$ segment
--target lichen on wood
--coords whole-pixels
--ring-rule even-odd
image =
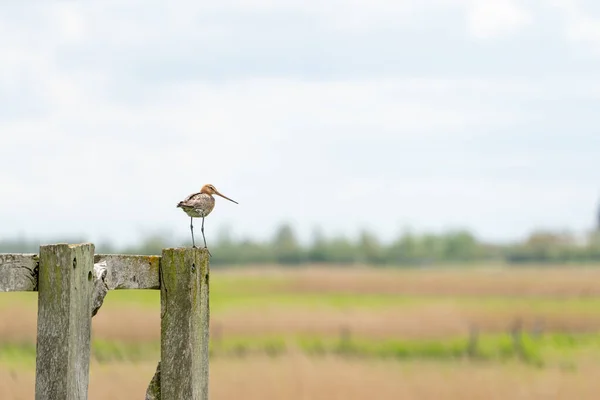
[[[154,375],[147,389],[146,394],[145,400],[161,400],[160,372],[161,366],[161,362],[159,361]]]
[[[33,291],[37,290],[38,270],[39,256],[34,254],[0,254],[0,292],[19,291]]]
[[[105,278],[105,282],[109,290],[120,289],[159,289],[159,276],[160,256],[134,255],[104,254],[99,254],[94,257],[95,264],[104,264],[107,270],[107,274]]]
[[[161,261],[161,378],[161,400],[189,399],[194,400],[208,400],[208,372],[209,361],[208,357],[209,323],[209,256],[207,250],[194,248],[163,249]]]
[[[93,283],[92,277],[94,244],[72,245],[59,244],[40,247],[39,283],[38,292],[38,315],[35,400],[50,399],[82,400],[87,398],[89,375],[91,325],[91,306]]]

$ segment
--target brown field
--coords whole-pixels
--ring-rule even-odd
[[[274,268],[232,269],[213,269],[211,284],[211,327],[213,339],[273,335],[283,337],[306,334],[322,336],[340,335],[341,330],[348,330],[354,335],[375,340],[382,338],[442,338],[467,335],[471,326],[476,326],[482,332],[506,331],[519,319],[527,329],[538,326],[549,332],[600,332],[600,268],[465,268],[398,270],[339,267],[323,269],[309,268],[286,270]],[[273,358],[258,354],[241,357],[216,357],[211,362],[211,399],[218,399],[450,399],[596,399],[600,390],[600,381],[590,378],[600,373],[600,363],[589,354],[579,354],[569,358],[576,367],[561,367],[560,362],[541,369],[515,362],[508,363],[453,361],[402,361],[307,356],[293,351]],[[110,294],[93,322],[93,338],[110,341],[129,342],[155,342],[159,340],[160,319],[156,301],[134,301],[135,292],[130,292],[133,300]],[[141,397],[154,371],[154,361],[92,363],[89,399],[128,399]],[[0,293],[0,343],[35,343],[36,327],[35,298]],[[33,397],[33,367],[0,363],[0,399],[29,399]]]
[[[581,366],[576,372],[563,369],[538,369],[512,363],[496,365],[463,362],[451,363],[426,362],[360,361],[337,358],[308,358],[302,355],[291,355],[273,358],[256,356],[240,359],[215,359],[211,365],[210,398],[214,400],[244,399],[249,400],[292,399],[305,400],[362,400],[366,399],[391,400],[405,399],[434,400],[496,400],[517,399],[540,400],[561,399],[596,400],[600,391],[600,381],[591,377],[600,375],[600,365],[591,363]],[[154,363],[120,364],[92,364],[89,400],[112,400],[142,398],[155,367]],[[0,391],[3,399],[28,400],[33,398],[34,371],[9,369],[0,366]]]
[[[235,294],[242,292],[251,300],[265,291],[274,299],[256,306],[233,306],[211,312],[213,334],[241,336],[295,334],[335,335],[345,328],[357,335],[378,338],[436,338],[467,334],[473,325],[483,332],[505,332],[517,319],[523,322],[525,330],[537,325],[548,331],[571,332],[600,331],[600,268],[549,268],[543,269],[485,269],[411,270],[405,271],[358,268],[313,268],[286,270],[271,268],[262,269],[213,271],[212,283],[213,289],[226,279],[265,278],[266,282],[273,281],[265,288],[255,288],[251,285],[235,285]],[[103,307],[93,321],[93,331],[96,338],[112,340],[158,340],[160,331],[159,312],[153,307],[140,307],[136,304],[122,304],[114,302],[109,294]],[[36,308],[12,304],[0,308],[0,340],[34,340],[36,332]],[[302,305],[302,297],[312,294],[349,294],[356,297],[349,306],[337,308],[318,303]],[[363,307],[363,295],[372,294],[407,297],[407,303],[386,303],[385,297],[374,307]],[[299,300],[296,304],[278,303],[278,295],[298,295]],[[587,301],[598,301],[598,307],[586,306]]]
[[[519,309],[502,310],[494,312],[473,310],[456,305],[433,304],[412,309],[364,310],[353,310],[336,313],[325,310],[278,310],[231,312],[224,316],[213,315],[211,330],[213,336],[316,335],[337,335],[343,330],[348,330],[357,336],[375,338],[425,338],[432,339],[467,335],[472,326],[476,326],[480,332],[507,332],[517,320],[522,320],[524,329],[534,329],[538,323],[545,331],[560,332],[592,332],[600,330],[600,313],[591,314],[585,311],[569,314],[561,314],[531,310],[524,306]],[[160,317],[154,310],[110,309],[108,305],[93,321],[93,336],[98,339],[128,341],[151,341],[160,339]],[[34,341],[36,334],[36,315],[32,310],[26,312],[16,308],[0,311],[0,316],[5,322],[0,325],[0,338],[9,342]]]
[[[216,273],[221,276],[250,277],[262,277],[267,276],[282,279],[287,284],[279,286],[279,290],[299,292],[324,293],[328,292],[362,294],[373,293],[382,294],[488,296],[535,296],[560,297],[600,296],[600,265],[579,266],[575,267],[565,265],[555,266],[546,266],[509,267],[502,265],[479,267],[447,267],[412,269],[397,269],[362,267],[358,266],[320,267],[316,266],[298,269],[264,268],[230,269]]]

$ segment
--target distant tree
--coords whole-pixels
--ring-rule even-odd
[[[255,264],[271,264],[276,262],[284,264],[284,262],[277,260],[274,254],[274,249],[269,244],[265,244],[250,240],[249,238],[241,242],[238,247],[238,257],[240,263]]]
[[[118,249],[110,242],[106,240],[99,242],[95,247],[97,253],[110,254],[118,253]]]
[[[131,246],[124,249],[124,253],[134,254],[149,255],[160,255],[163,248],[169,247],[166,241],[164,236],[159,234],[155,234],[146,237],[141,243],[135,246]]]
[[[445,235],[444,240],[444,251],[443,258],[450,261],[471,261],[477,259],[480,254],[482,254],[480,246],[473,235],[466,231],[459,231],[455,232],[451,232]]]
[[[416,264],[422,261],[425,256],[423,253],[421,244],[419,238],[407,229],[401,236],[390,245],[387,251],[386,261],[393,264],[406,265]]]
[[[328,241],[327,251],[328,255],[328,261],[335,263],[356,263],[358,260],[357,247],[350,242],[346,237],[342,236],[338,236]]]
[[[382,243],[374,233],[363,229],[356,240],[349,240],[347,236],[326,237],[318,227],[313,230],[312,240],[306,247],[301,244],[290,224],[281,224],[269,242],[249,239],[234,239],[229,228],[224,226],[208,244],[213,254],[210,263],[233,265],[274,263],[293,265],[307,262],[348,264],[352,263],[381,264],[385,263],[397,266],[409,266],[433,263],[456,262],[468,262],[480,260],[505,260],[511,263],[538,262],[600,262],[600,232],[594,231],[585,238],[579,240],[569,232],[536,231],[524,240],[510,245],[482,243],[467,230],[452,231],[440,234],[416,234],[407,230],[390,244]],[[188,237],[183,240],[176,239],[168,232],[156,232],[145,237],[133,246],[117,246],[107,241],[100,242],[96,247],[96,251],[102,253],[161,254],[163,247],[190,246]],[[35,253],[39,251],[40,241],[22,238],[0,238],[0,253]],[[77,243],[85,241],[80,238],[55,238],[41,243]],[[198,234],[195,239],[198,245],[202,237]]]
[[[384,258],[383,249],[378,239],[375,235],[370,232],[363,230],[359,236],[357,253],[358,251],[358,259],[361,263],[374,264],[380,264],[384,262]]]
[[[314,228],[313,231],[311,244],[309,246],[307,253],[307,261],[319,263],[325,262],[329,261],[328,247],[328,243],[322,232],[321,228]]]
[[[425,234],[421,239],[422,252],[426,255],[426,258],[430,261],[445,261],[444,253],[446,246],[446,238],[441,235],[429,234]]]
[[[283,224],[278,229],[272,241],[273,252],[275,257],[275,261],[282,264],[297,264],[303,261],[303,250],[300,245],[292,228],[289,224]]]
[[[17,239],[6,239],[0,240],[0,253],[36,253],[39,251],[40,241],[38,240],[30,240],[23,238]]]
[[[219,246],[231,246],[235,244],[232,235],[231,231],[231,227],[227,225],[223,225],[225,226],[220,227],[217,234],[217,242]]]
[[[514,262],[522,262],[526,261],[543,262],[561,262],[569,260],[575,256],[576,251],[572,251],[576,246],[575,238],[571,234],[563,232],[539,231],[535,231],[525,241],[514,246],[507,250],[507,260]]]

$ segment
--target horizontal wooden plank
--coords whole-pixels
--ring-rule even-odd
[[[102,279],[108,290],[121,289],[160,289],[159,274],[160,256],[105,254],[98,254],[94,256],[95,270],[99,268],[107,270]],[[37,291],[37,274],[39,259],[37,254],[0,254],[0,292],[15,291]],[[96,279],[101,278],[97,275]]]
[[[106,269],[107,271],[104,281],[109,290],[120,289],[160,289],[159,276],[160,256],[132,255],[104,254],[97,254],[94,258],[94,263]]]
[[[37,290],[37,278],[39,258],[37,254],[0,254],[0,292],[17,291],[33,291]]]

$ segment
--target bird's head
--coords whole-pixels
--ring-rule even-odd
[[[212,195],[217,195],[228,200],[237,204],[240,204],[235,201],[227,197],[222,194],[211,184],[206,184],[201,188],[200,193],[202,193]]]

